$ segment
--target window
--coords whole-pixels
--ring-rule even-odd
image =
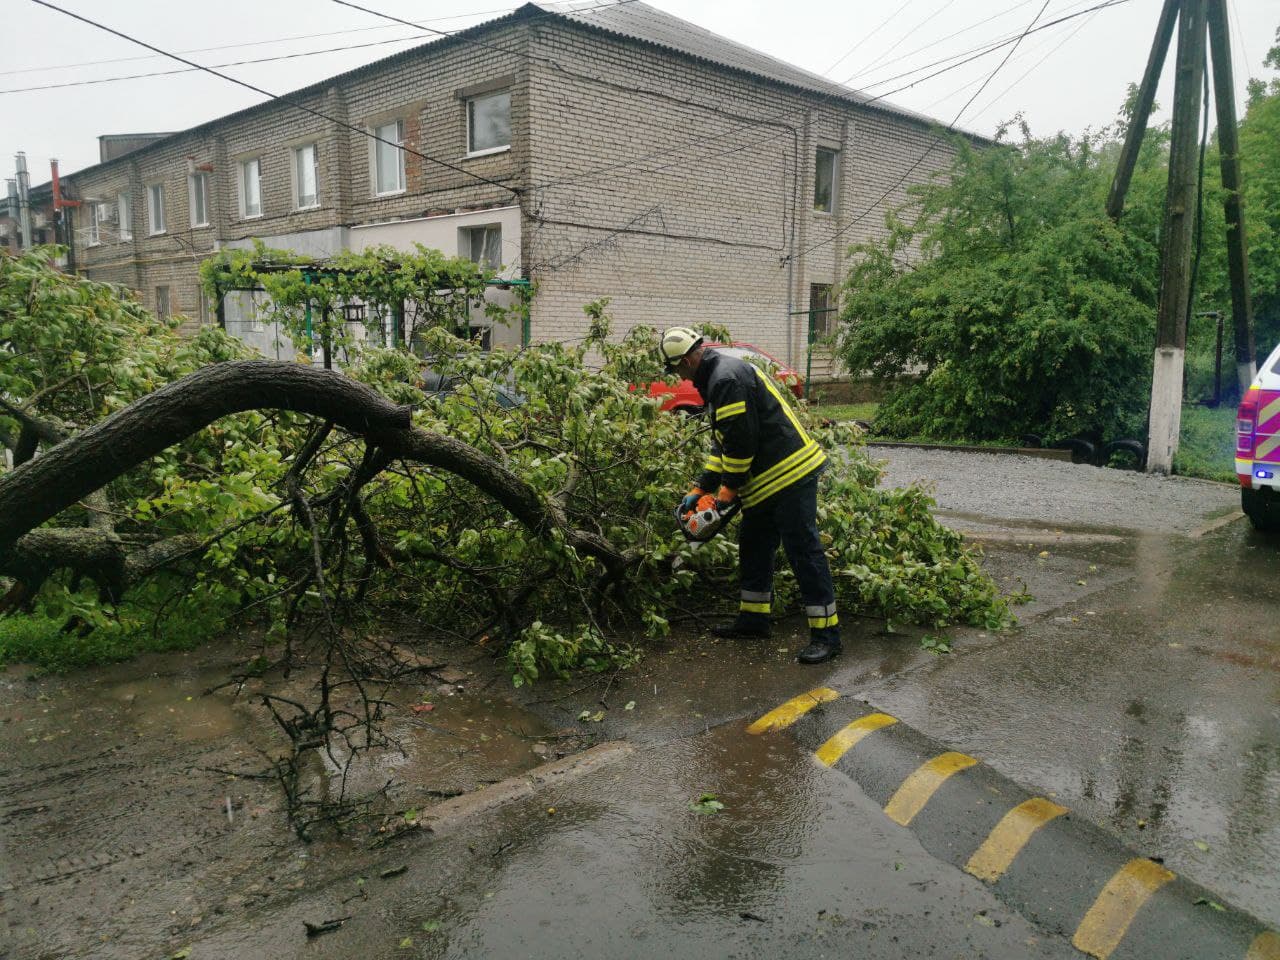
[[[837,314],[831,284],[810,284],[810,328],[815,336],[824,336],[830,334],[835,330]]]
[[[460,229],[460,255],[465,256],[485,270],[497,271],[502,266],[502,242],[500,225],[495,224]]]
[[[294,163],[295,209],[302,209],[319,206],[317,148],[315,142],[294,148]]]
[[[376,139],[373,143],[375,174],[375,191],[378,196],[402,192],[405,188],[405,169],[404,152],[401,147],[403,143],[404,124],[402,120],[397,120],[373,128]]]
[[[132,241],[133,237],[132,230],[132,207],[131,194],[127,192],[122,192],[117,197],[118,228],[120,241]]]
[[[102,208],[106,205],[99,203],[93,203],[89,205],[89,217],[88,240],[88,245],[97,245],[101,242],[100,235],[100,222],[105,219],[102,215]]]
[[[163,184],[153,184],[148,186],[148,223],[149,233],[153,235],[165,233],[166,228],[164,198],[164,189]]]
[[[830,213],[834,210],[838,161],[839,151],[825,148],[818,148],[816,153],[814,199],[814,211]]]
[[[209,225],[208,197],[209,193],[209,176],[204,173],[196,173],[191,176],[189,182],[191,227],[203,227]]]
[[[469,155],[498,151],[509,147],[511,138],[510,117],[510,91],[503,91],[473,98],[467,101],[468,144],[467,149]]]
[[[260,179],[260,158],[252,158],[241,162],[239,167],[240,175],[240,213],[242,218],[250,218],[262,216],[261,188]]]
[[[155,312],[157,317],[164,318],[168,318],[171,312],[170,305],[170,287],[166,285],[155,287]]]

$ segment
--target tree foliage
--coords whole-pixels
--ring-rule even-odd
[[[1117,227],[1103,215],[1110,144],[1101,137],[1033,139],[1023,126],[1021,141],[980,148],[956,138],[956,159],[949,176],[913,190],[916,212],[911,222],[893,216],[886,241],[859,246],[845,289],[840,353],[850,368],[888,379],[908,374],[878,413],[877,426],[895,434],[1006,440],[1031,431],[1058,438],[1074,435],[1111,438],[1135,429],[1147,385],[1154,311],[1157,252],[1152,219],[1141,211]],[[1142,159],[1147,169],[1154,161],[1150,146]]]

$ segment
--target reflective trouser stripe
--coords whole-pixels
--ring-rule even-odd
[[[810,618],[821,617],[827,617],[835,615],[836,611],[836,607],[834,603],[824,605],[809,605],[805,606],[805,615]]]
[[[808,624],[811,629],[824,629],[838,625],[838,616],[834,615],[827,617],[812,617],[808,618]]]
[[[742,601],[740,604],[740,611],[745,612],[769,614],[771,610],[771,605],[767,602],[754,602]]]
[[[771,601],[771,592],[767,591],[751,591],[743,590],[740,594],[741,601],[762,602],[767,602]]]

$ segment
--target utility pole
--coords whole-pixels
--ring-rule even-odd
[[[18,200],[19,227],[21,240],[19,245],[24,252],[32,247],[32,229],[29,196],[29,177],[27,169],[25,152],[19,151],[15,156],[15,160]]]
[[[1196,205],[1198,130],[1205,65],[1206,33],[1205,0],[1183,0],[1179,24],[1168,184],[1161,240],[1161,273],[1156,324],[1156,342],[1151,393],[1147,464],[1148,472],[1170,473],[1179,438],[1191,264]]]
[[[1252,309],[1249,300],[1244,217],[1240,205],[1238,143],[1225,0],[1166,0],[1107,204],[1108,216],[1119,220],[1175,22],[1179,28],[1168,182],[1160,252],[1161,271],[1149,422],[1147,468],[1149,472],[1169,473],[1178,444],[1181,417],[1182,385],[1191,282],[1190,267],[1196,215],[1197,131],[1206,66],[1206,34],[1212,41],[1218,127],[1221,149],[1238,372],[1242,389],[1253,379]]]
[[[1242,396],[1256,375],[1256,356],[1253,334],[1253,315],[1249,284],[1245,225],[1241,202],[1241,187],[1239,165],[1239,146],[1226,7],[1226,0],[1208,0],[1208,25],[1211,48],[1219,142],[1221,179],[1224,189],[1224,208],[1227,231],[1227,246],[1238,381]]]

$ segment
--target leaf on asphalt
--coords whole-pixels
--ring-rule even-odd
[[[636,705],[636,701],[631,700],[624,706],[624,710],[631,711],[635,709]]]
[[[605,710],[601,710],[590,716],[590,722],[597,723],[602,722],[605,717]]]
[[[417,821],[419,815],[417,809],[412,807],[404,811],[403,818],[406,823],[413,823]]]
[[[421,926],[423,931],[428,932],[434,932],[440,929],[441,923],[439,920],[424,921]]]
[[[696,812],[707,814],[713,814],[720,810],[724,809],[725,805],[719,801],[716,795],[712,793],[704,793],[700,795],[699,799],[690,803],[690,809]]]
[[[1050,556],[1050,552],[1046,550],[1039,552],[1038,556],[1041,558],[1047,558]]]
[[[191,953],[191,947],[188,946],[183,948],[171,955],[170,960],[187,960]]]
[[[413,939],[410,937],[404,937],[399,944],[399,949],[408,949],[412,948],[413,944]]]
[[[589,710],[585,709],[580,712],[577,719],[581,722],[586,722],[590,720],[591,714]]]
[[[340,929],[346,921],[350,919],[350,915],[345,917],[330,919],[317,924],[305,921],[303,920],[307,938],[312,938]]]
[[[1211,849],[1208,843],[1202,840],[1197,840],[1194,841],[1195,846],[1202,852],[1207,852]]]
[[[387,879],[395,877],[405,873],[408,869],[407,865],[401,865],[389,868],[380,872],[379,876],[383,879]]]
[[[1225,912],[1226,908],[1222,904],[1204,897],[1200,897],[1194,901],[1194,905],[1206,905],[1218,912]]]

